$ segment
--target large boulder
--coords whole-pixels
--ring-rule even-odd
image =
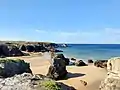
[[[107,61],[109,60],[98,60],[94,62],[94,66],[103,68],[107,68]]]
[[[9,48],[9,55],[12,56],[24,56],[24,54],[20,51],[18,47],[14,46],[11,46],[11,48]]]
[[[61,87],[61,85],[56,82],[55,81],[48,78],[44,76],[39,74],[37,75],[33,75],[29,73],[24,73],[22,74],[16,75],[12,77],[6,78],[2,79],[4,78],[0,78],[0,90],[62,90]]]
[[[69,61],[70,62],[69,58],[65,58],[63,54],[56,54],[55,59],[59,58],[65,61],[66,65],[69,65]]]
[[[99,89],[100,90],[120,90],[120,57],[115,57],[117,58],[113,58],[109,60],[108,59],[107,66],[108,74],[104,81],[102,81],[100,86]]]
[[[82,61],[84,60],[76,60],[75,63],[76,66],[87,66],[87,64]]]
[[[1,44],[0,47],[0,56],[9,56],[9,49],[7,45],[5,44]]]
[[[16,74],[21,74],[25,72],[28,73],[32,73],[31,68],[30,70],[30,65],[23,60],[17,59],[10,59],[4,58],[6,59],[1,58],[0,61],[0,76],[3,77],[10,77],[15,75]]]
[[[54,59],[51,66],[49,68],[47,75],[48,77],[53,79],[57,80],[65,78],[67,74],[66,65],[65,61],[63,59],[59,58],[54,58]]]

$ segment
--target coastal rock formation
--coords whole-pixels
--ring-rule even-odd
[[[9,49],[9,56],[24,56],[24,54],[19,50],[20,49],[15,46],[11,46]]]
[[[26,51],[29,52],[34,52],[35,49],[33,45],[27,45],[26,47]]]
[[[0,78],[0,90],[61,90],[61,86],[57,83],[54,81],[44,76],[39,74],[40,75],[33,75],[29,73],[24,73],[22,74],[16,75],[12,77],[6,78],[2,79],[4,78]]]
[[[67,74],[66,65],[66,63],[64,59],[63,60],[63,56],[64,55],[60,54],[59,55],[55,57],[53,61],[51,66],[49,68],[47,75],[49,77],[56,80],[65,78]]]
[[[76,66],[86,66],[88,65],[81,60],[76,60],[75,63]]]
[[[113,58],[109,60],[108,59],[107,66],[108,74],[104,81],[102,81],[100,86],[99,89],[100,90],[120,90],[120,57],[115,57],[117,58]]]
[[[94,66],[103,68],[107,68],[107,61],[109,60],[98,60],[94,62]]]
[[[9,49],[7,45],[3,44],[1,44],[0,47],[0,56],[9,56]]]
[[[26,46],[25,45],[21,45],[19,48],[19,50],[24,51],[26,51]]]
[[[89,63],[93,63],[93,60],[89,59],[88,62]]]
[[[0,47],[0,56],[7,56],[5,57],[12,56],[23,56],[24,54],[19,50],[20,49],[16,47],[18,46],[11,45],[1,44]]]
[[[15,60],[11,59],[0,59],[0,90],[76,90],[72,87],[70,87],[62,83],[55,82],[55,81],[43,75],[39,74],[33,75],[30,69],[29,64],[23,61],[24,60],[16,59],[18,60],[14,59]]]
[[[65,58],[63,54],[56,54],[55,59],[59,59],[59,58],[65,61],[66,65],[69,65],[69,61],[70,63],[69,58]]]
[[[32,73],[32,72],[28,63],[24,62],[24,60],[16,59],[12,60],[14,59],[8,59],[4,58],[6,59],[1,58],[0,61],[0,77],[10,77],[15,75],[16,74],[21,74],[25,72],[28,73]]]

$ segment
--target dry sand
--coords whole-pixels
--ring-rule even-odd
[[[104,69],[98,68],[94,66],[91,63],[91,65],[79,67],[75,66],[67,66],[67,70],[69,73],[68,72],[68,77],[67,79],[58,81],[58,82],[62,82],[67,85],[75,87],[78,90],[98,90],[98,88],[100,84],[101,80],[103,80],[105,78],[106,74],[106,70]],[[50,64],[49,59],[50,61],[49,56],[50,55],[46,54],[42,56],[34,56],[30,57],[32,56],[22,57],[13,57],[15,58],[19,58],[24,60],[29,63],[30,63],[31,68],[33,73],[36,74],[41,74],[46,75],[47,72]],[[87,86],[85,86],[82,84],[81,84],[80,80],[83,80],[87,82]]]

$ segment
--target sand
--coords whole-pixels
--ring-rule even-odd
[[[67,79],[58,81],[58,82],[62,82],[67,85],[75,87],[78,90],[98,90],[98,88],[100,84],[101,81],[105,78],[106,74],[106,70],[101,68],[98,68],[91,64],[87,66],[78,67],[76,66],[67,66],[67,70],[69,73],[68,72],[68,77]],[[34,56],[30,57],[32,56],[18,57],[9,57],[12,58],[19,58],[24,60],[29,63],[30,63],[31,68],[33,73],[36,74],[41,74],[46,75],[49,67],[50,66],[50,62],[49,55],[47,54],[42,55],[44,56]],[[79,81],[82,80],[83,80],[87,82],[87,86],[85,86]]]

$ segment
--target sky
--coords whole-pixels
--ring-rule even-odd
[[[32,41],[40,41],[49,42],[62,43],[91,44],[91,43],[96,44],[120,44],[120,0],[0,0],[0,40],[11,40]]]

